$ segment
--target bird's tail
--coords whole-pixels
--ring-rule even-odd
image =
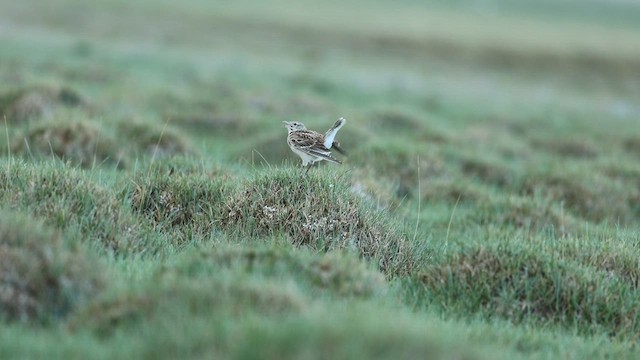
[[[340,117],[332,127],[326,132],[324,140],[324,146],[328,149],[329,149],[333,146],[335,137],[339,129],[346,123],[346,119],[342,117]]]

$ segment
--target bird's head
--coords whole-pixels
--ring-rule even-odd
[[[305,125],[299,122],[293,121],[294,122],[283,121],[283,122],[289,133],[293,132],[294,131],[304,130],[306,129]]]

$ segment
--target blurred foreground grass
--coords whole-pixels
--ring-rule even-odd
[[[0,358],[63,357],[386,358],[636,358],[639,325],[640,155],[640,7],[630,2],[572,1],[401,2],[327,1],[214,2],[33,0],[3,5],[0,20],[0,111],[3,121],[0,170]],[[305,177],[286,144],[281,120],[296,119],[322,131],[340,115],[349,120],[338,137],[350,154],[342,168],[323,164]]]

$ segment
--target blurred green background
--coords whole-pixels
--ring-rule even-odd
[[[2,121],[0,195],[0,257],[0,358],[67,357],[377,358],[638,358],[640,300],[640,3],[625,0],[327,1],[0,0],[0,117]],[[341,115],[349,120],[337,137],[348,154],[342,167],[324,163],[305,177],[288,146],[282,120],[297,120],[322,133]]]

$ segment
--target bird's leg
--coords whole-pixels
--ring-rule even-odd
[[[305,166],[306,168],[305,174],[307,174],[309,170],[313,164],[314,163],[310,163]]]

